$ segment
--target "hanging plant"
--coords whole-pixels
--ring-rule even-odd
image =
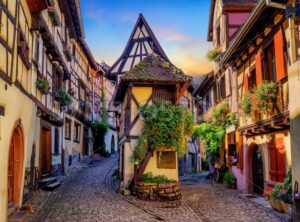
[[[64,51],[66,59],[67,59],[67,61],[71,62],[72,60],[72,54],[70,49],[68,48],[67,47]]]
[[[245,93],[244,97],[243,97],[240,105],[242,110],[245,115],[250,115],[252,112],[252,108],[253,108],[252,104],[252,100],[253,94],[252,95],[251,91],[247,91],[249,92]]]
[[[222,50],[218,47],[216,47],[214,48],[209,51],[208,50],[207,57],[209,61],[215,61],[218,56],[220,55],[221,51]]]
[[[47,79],[41,78],[39,78],[37,79],[35,84],[37,89],[42,93],[40,94],[48,94],[51,88]]]
[[[137,146],[135,148],[132,155],[131,160],[133,163],[138,164],[144,159],[147,152],[150,151],[166,149],[177,151],[179,157],[187,153],[187,142],[188,138],[192,135],[194,125],[192,115],[190,111],[186,108],[182,106],[175,105],[163,100],[155,100],[152,105],[146,106],[141,107],[141,116],[145,119],[143,131],[138,140]]]
[[[59,103],[61,107],[63,107],[71,105],[72,101],[72,100],[68,93],[64,90],[56,90],[54,94],[55,100]]]
[[[259,85],[255,91],[255,97],[257,104],[257,108],[263,113],[265,113],[273,111],[274,106],[276,102],[278,94],[278,87],[277,83],[266,81]]]

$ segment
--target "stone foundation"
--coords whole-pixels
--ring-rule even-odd
[[[181,197],[181,190],[179,182],[178,182],[163,184],[150,183],[138,182],[134,187],[132,193],[133,195],[138,197],[138,198],[146,200],[163,201],[170,201],[179,200]]]

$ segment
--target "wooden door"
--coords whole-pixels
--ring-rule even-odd
[[[8,174],[8,200],[9,206],[12,202],[13,204],[14,188],[14,148],[13,141],[10,146],[9,153],[9,157]]]
[[[24,156],[23,137],[21,128],[17,127],[14,130],[10,144],[9,152],[8,167],[8,181],[7,188],[8,206],[19,203],[21,196],[22,180],[23,170]]]
[[[253,193],[261,195],[263,195],[264,191],[264,176],[263,161],[262,154],[260,148],[257,146],[256,146],[253,152],[252,167],[253,165]]]
[[[39,173],[40,179],[43,174],[50,174],[51,172],[51,130],[47,128],[42,127],[41,130],[40,141],[40,145],[39,164]]]

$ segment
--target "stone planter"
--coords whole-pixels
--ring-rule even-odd
[[[138,182],[134,187],[132,193],[135,196],[141,199],[147,200],[162,201],[170,201],[179,200],[181,197],[181,190],[179,182],[170,183],[162,184],[150,183]]]

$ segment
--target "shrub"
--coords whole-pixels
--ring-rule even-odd
[[[227,171],[224,176],[223,178],[223,182],[228,185],[232,185],[234,184],[236,179],[234,175],[231,171]]]
[[[278,93],[278,87],[277,83],[266,81],[259,85],[255,92],[255,98],[257,101],[257,107],[261,112],[265,113],[269,111],[273,110],[274,104],[276,101]]]
[[[175,182],[174,180],[170,179],[163,175],[153,176],[154,175],[150,172],[145,174],[144,174],[141,179],[142,182],[149,183],[154,183],[161,184]]]
[[[242,99],[241,103],[241,107],[243,111],[244,114],[249,115],[251,114],[252,108],[251,102],[252,94],[249,90],[244,96]]]

